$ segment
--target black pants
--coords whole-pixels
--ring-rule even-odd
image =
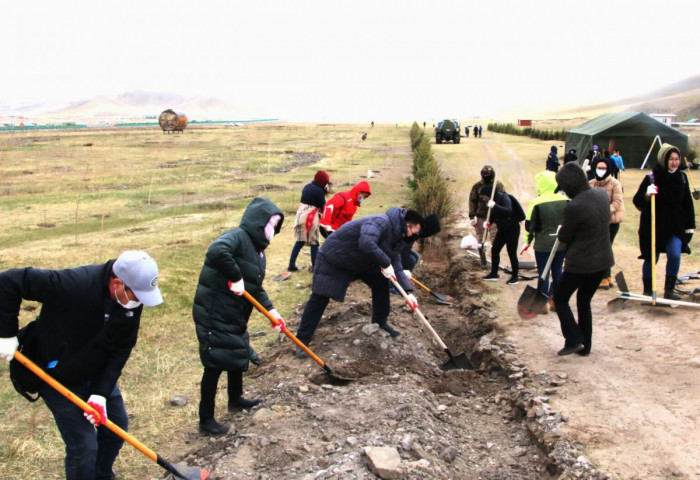
[[[565,347],[573,346],[581,343],[585,346],[581,353],[589,353],[592,345],[592,320],[591,301],[606,271],[602,271],[588,274],[577,274],[564,271],[554,295],[555,308],[559,319],[562,333],[565,338]],[[577,291],[577,305],[578,321],[577,323],[568,302],[575,291]]]
[[[370,287],[372,298],[372,323],[382,324],[386,322],[390,311],[389,280],[379,273],[361,273],[356,278],[361,280]],[[328,304],[330,299],[327,297],[312,293],[305,307],[296,336],[302,342],[308,346]]]
[[[500,263],[500,252],[505,244],[507,251],[511,264],[512,276],[517,277],[519,269],[519,264],[517,256],[517,252],[520,230],[520,224],[506,224],[499,227],[493,242],[491,250],[492,261],[491,270],[491,274],[497,274]]]
[[[215,408],[215,402],[218,383],[222,370],[205,366],[201,382],[200,391],[200,396],[199,415],[200,421],[205,421],[214,418]],[[229,404],[234,403],[242,394],[242,381],[243,373],[239,371],[227,371],[228,379],[228,386],[227,388]]]

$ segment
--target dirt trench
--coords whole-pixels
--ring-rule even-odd
[[[263,365],[253,369],[243,382],[248,396],[264,398],[264,403],[251,411],[225,417],[233,427],[229,433],[185,454],[180,461],[211,471],[211,479],[333,479],[424,478],[506,480],[525,479],[610,478],[605,473],[595,470],[585,457],[582,446],[557,433],[567,419],[549,407],[547,393],[554,393],[565,380],[543,374],[533,375],[495,327],[494,305],[482,296],[479,260],[446,246],[426,249],[414,275],[433,289],[456,297],[452,306],[436,305],[429,295],[417,292],[423,312],[453,354],[466,352],[476,369],[443,371],[439,368],[449,358],[398,297],[393,294],[390,321],[402,334],[394,339],[370,326],[371,306],[367,287],[358,281],[352,284],[345,302],[330,304],[310,346],[337,374],[355,379],[349,385],[335,385],[313,360],[298,360],[292,354],[294,345],[282,335],[277,344],[263,353]],[[363,449],[380,446],[396,448],[403,462],[397,476],[379,476],[372,472]],[[288,323],[295,332],[301,312],[301,306]]]

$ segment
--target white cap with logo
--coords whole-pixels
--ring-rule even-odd
[[[113,271],[117,278],[121,279],[128,288],[132,290],[137,299],[146,306],[155,306],[161,304],[163,300],[158,287],[158,270],[156,262],[145,251],[140,251],[129,250],[123,252],[117,259],[113,266]]]

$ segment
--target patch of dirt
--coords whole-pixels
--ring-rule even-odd
[[[180,460],[212,471],[211,479],[336,479],[425,478],[505,480],[542,478],[609,478],[583,459],[582,447],[559,433],[567,418],[550,407],[547,399],[535,391],[540,388],[558,389],[547,375],[530,376],[528,368],[518,357],[516,349],[494,326],[493,304],[482,297],[478,260],[452,251],[449,263],[427,252],[414,274],[435,290],[455,296],[453,306],[435,305],[431,296],[417,292],[426,318],[454,355],[466,352],[476,370],[443,370],[439,367],[450,358],[399,297],[393,295],[390,321],[402,334],[393,339],[370,323],[371,304],[365,284],[353,282],[344,303],[331,302],[311,344],[312,351],[327,363],[333,374],[354,379],[348,385],[337,384],[313,359],[300,360],[293,357],[294,345],[285,337],[264,353],[262,366],[252,369],[244,381],[247,396],[264,398],[264,403],[251,411],[227,417],[233,428],[227,435],[201,443]],[[382,446],[394,448],[401,457],[400,477],[378,476],[370,470],[365,448]],[[291,331],[296,331],[301,309],[290,320]]]

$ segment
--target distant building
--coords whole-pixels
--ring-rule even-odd
[[[656,114],[649,114],[649,116],[667,125],[671,125],[671,124],[676,116],[675,114],[667,113],[658,113]]]
[[[518,126],[521,127],[528,127],[532,126],[532,120],[526,119],[518,119]]]

